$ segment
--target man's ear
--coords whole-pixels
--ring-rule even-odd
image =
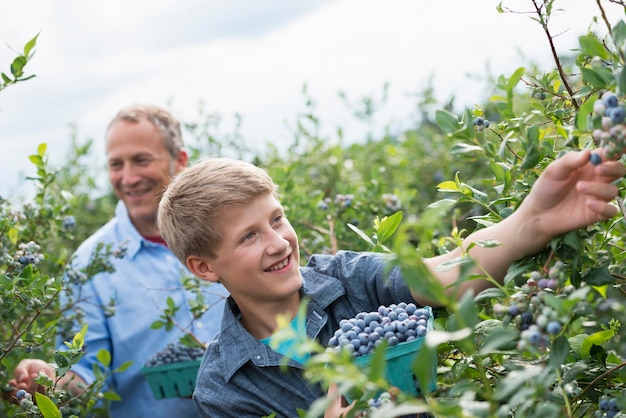
[[[214,271],[212,267],[206,260],[207,259],[200,257],[191,255],[186,258],[186,264],[189,270],[195,275],[201,279],[206,281],[215,282],[219,282],[219,277]]]
[[[189,158],[187,153],[185,150],[181,149],[178,153],[176,160],[176,173],[178,173],[185,168],[188,164]]]

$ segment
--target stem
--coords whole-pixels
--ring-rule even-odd
[[[584,388],[580,394],[579,394],[574,398],[571,400],[574,402],[581,398],[585,393],[593,387],[594,387],[596,383],[605,377],[615,372],[621,368],[626,366],[626,362],[622,362],[622,363],[612,368],[607,370],[599,375],[593,380]]]
[[[561,388],[561,392],[564,400],[564,404],[567,412],[567,417],[569,418],[573,417],[573,415],[570,402],[568,399],[567,394],[564,388],[563,387],[563,383],[561,374],[559,369],[555,367],[555,371],[557,378],[558,383]]]
[[[542,11],[542,6],[538,5],[536,0],[532,0],[534,6],[540,23],[548,39],[550,49],[560,76],[562,82],[564,86],[570,95],[570,99],[576,111],[578,111],[579,107],[578,101],[574,97],[574,93],[568,81],[559,58],[553,41],[553,37],[550,32],[548,28],[548,21],[549,15],[547,15],[545,20]]]

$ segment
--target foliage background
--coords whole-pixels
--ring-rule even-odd
[[[432,87],[427,85],[415,101],[422,118],[417,126],[398,135],[369,136],[357,144],[343,144],[340,129],[336,138],[320,137],[315,102],[303,86],[304,109],[296,121],[292,143],[285,149],[269,148],[254,156],[237,131],[217,137],[212,134],[220,118],[200,106],[196,120],[184,120],[185,136],[193,161],[211,155],[228,155],[249,159],[267,170],[279,186],[287,214],[300,236],[302,256],[341,249],[393,251],[412,285],[440,299],[449,309],[438,314],[437,327],[417,359],[415,375],[424,380],[423,371],[435,352],[438,365],[437,390],[417,401],[399,394],[393,403],[369,414],[376,417],[428,411],[435,416],[611,416],[600,408],[601,400],[616,399],[624,411],[626,346],[622,325],[626,319],[624,279],[624,208],[617,218],[557,239],[545,251],[512,266],[503,286],[456,300],[445,298],[437,284],[427,279],[418,258],[446,251],[472,230],[499,221],[516,208],[545,166],[565,150],[599,147],[590,134],[594,128],[593,103],[606,91],[614,91],[624,100],[626,24],[622,21],[600,39],[592,32],[581,34],[579,50],[564,53],[553,50],[556,69],[545,74],[523,66],[512,74],[492,76],[487,87],[492,93],[489,100],[470,109],[454,109],[453,98],[442,104],[433,101]],[[94,179],[103,168],[91,166],[93,143],[74,137],[65,162],[49,162],[43,145],[31,157],[35,174],[27,180],[37,184],[37,197],[20,207],[1,199],[0,239],[2,252],[0,381],[4,387],[19,359],[33,356],[70,364],[76,357],[54,353],[53,337],[62,308],[57,301],[64,266],[78,244],[111,216],[115,200],[110,192],[94,193]],[[342,389],[358,396],[357,407],[367,408],[367,400],[386,387],[378,370],[367,375],[355,369],[350,359],[335,357],[312,345],[321,354],[309,364],[311,379],[340,383]],[[0,403],[0,413],[8,416],[52,416],[56,413],[82,415],[96,411],[95,399],[116,399],[97,385],[83,399],[73,399],[51,390],[37,406]],[[526,342],[518,317],[507,313],[511,305],[533,312],[534,321],[545,308],[563,327],[538,347]],[[36,37],[3,77],[2,89],[29,78],[22,70],[31,57]],[[538,30],[544,31],[549,49],[553,39],[548,22],[555,1],[531,1]],[[545,297],[528,288],[527,281],[535,272],[545,278],[558,269],[559,288]],[[371,120],[381,102],[365,99],[354,108],[355,118]],[[477,116],[490,120],[490,127],[481,131],[475,130],[472,122]],[[398,212],[403,213],[401,225],[385,222]],[[18,260],[27,252],[38,260],[25,265]],[[81,335],[69,345],[80,355]],[[321,406],[316,404],[307,414],[318,417]],[[502,6],[502,12],[515,12]],[[95,267],[106,268],[106,261]]]

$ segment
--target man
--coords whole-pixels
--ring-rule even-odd
[[[195,296],[182,288],[181,277],[192,276],[166,246],[157,227],[157,207],[162,193],[173,177],[187,165],[188,159],[183,143],[179,122],[166,110],[151,105],[138,105],[121,109],[110,123],[106,132],[106,150],[109,180],[119,201],[114,218],[89,238],[77,249],[72,268],[76,270],[86,266],[98,244],[110,244],[114,247],[125,242],[126,252],[124,258],[111,260],[115,269],[113,273],[99,273],[80,289],[80,300],[76,306],[84,312],[88,329],[85,340],[85,355],[60,382],[74,393],[79,393],[84,385],[94,381],[93,366],[98,363],[96,356],[99,350],[106,349],[111,353],[110,372],[132,360],[132,365],[125,371],[113,374],[108,383],[123,400],[111,403],[110,416],[123,418],[196,417],[192,400],[179,398],[156,400],[140,370],[150,357],[178,337],[181,333],[150,329],[166,306],[166,299],[170,296],[179,308],[174,317],[175,323],[188,328],[200,341],[209,342],[219,329],[226,292],[222,285],[210,286],[210,294],[205,295],[207,304],[212,307],[198,321],[194,321],[187,301]],[[12,385],[33,392],[38,388],[33,379],[42,371],[54,377],[54,367],[40,360],[29,359],[21,362],[16,369]],[[112,317],[107,310],[108,301],[113,301],[115,309]]]

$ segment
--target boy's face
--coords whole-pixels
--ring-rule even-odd
[[[302,282],[299,269],[299,248],[296,234],[286,217],[280,203],[272,194],[257,197],[249,206],[225,208],[219,219],[223,227],[223,241],[216,252],[217,256],[208,261],[209,280],[219,280],[226,287],[242,310],[248,310],[266,304],[288,304],[299,299],[299,292]]]
[[[143,119],[137,123],[122,120],[114,123],[107,132],[106,150],[109,176],[110,182],[117,197],[124,202],[128,210],[131,220],[140,233],[146,236],[159,234],[156,228],[156,218],[160,196],[164,189],[169,183],[172,177],[186,165],[187,161],[186,154],[182,150],[178,159],[172,158],[163,143],[161,134],[153,124]]]

